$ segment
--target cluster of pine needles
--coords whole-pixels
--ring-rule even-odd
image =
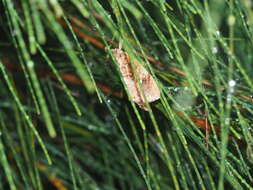
[[[67,190],[196,190],[253,189],[253,116],[253,50],[253,5],[251,0],[176,0],[172,1],[160,0],[0,0],[0,7],[0,171],[0,190],[41,190],[46,189]],[[147,103],[147,110],[143,110],[132,100],[112,53],[114,48],[120,48],[145,68],[155,80],[160,90],[160,99],[154,102]]]

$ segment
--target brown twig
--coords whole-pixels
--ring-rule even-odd
[[[79,79],[76,75],[68,73],[60,73],[60,76],[64,82],[75,85],[81,85],[83,84],[80,78]],[[96,84],[104,93],[117,97],[122,98],[123,96],[122,92],[115,92],[109,87],[101,83],[97,82]],[[22,69],[19,64],[10,61],[6,58],[5,57],[2,61],[7,68],[14,71],[21,71]],[[48,70],[44,69],[36,69],[36,72],[40,78],[47,77],[53,78],[56,79],[56,78],[55,74]]]
[[[68,188],[64,186],[63,182],[58,178],[54,176],[51,174],[47,175],[46,175],[48,179],[57,190],[68,190]],[[41,171],[45,173],[49,172],[48,171],[48,168],[43,164],[39,162],[37,162],[36,165],[37,168]]]

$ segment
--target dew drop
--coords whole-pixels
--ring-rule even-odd
[[[31,60],[27,62],[27,66],[30,68],[34,67],[34,65],[33,60],[32,62]]]
[[[226,119],[225,117],[225,125],[229,125],[230,119],[228,116]]]
[[[228,84],[229,84],[230,87],[234,87],[236,85],[236,81],[234,80],[230,80]]]
[[[174,89],[175,92],[179,91],[179,88],[177,87],[175,88]]]
[[[164,152],[164,150],[161,145],[160,143],[156,143],[156,145],[159,151]]]
[[[236,20],[235,16],[233,15],[229,15],[228,20],[228,25],[233,26],[235,24]]]
[[[220,36],[220,31],[218,30],[214,33],[218,36]]]
[[[231,95],[228,95],[227,98],[227,102],[231,102],[232,98]]]
[[[217,47],[213,47],[212,50],[213,55],[214,54],[218,53],[218,48]]]

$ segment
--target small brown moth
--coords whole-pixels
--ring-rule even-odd
[[[147,111],[148,109],[146,105],[145,104],[145,97],[147,102],[152,102],[159,99],[160,97],[160,91],[154,79],[153,78],[144,67],[135,60],[130,63],[130,59],[129,55],[120,49],[113,49],[112,51],[120,70],[122,76],[128,90],[130,97],[133,101],[139,105],[139,107]],[[140,81],[140,86],[138,86],[137,80]]]

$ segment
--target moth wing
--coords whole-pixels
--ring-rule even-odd
[[[142,102],[142,100],[140,96],[140,94],[137,88],[136,83],[132,77],[123,77],[125,83],[128,91],[129,93],[130,98],[135,102],[137,103]]]
[[[140,79],[142,89],[147,101],[148,102],[152,102],[159,99],[160,97],[160,91],[157,85],[157,84],[154,79],[143,66],[140,65],[139,67]],[[144,102],[144,99],[143,100]]]

